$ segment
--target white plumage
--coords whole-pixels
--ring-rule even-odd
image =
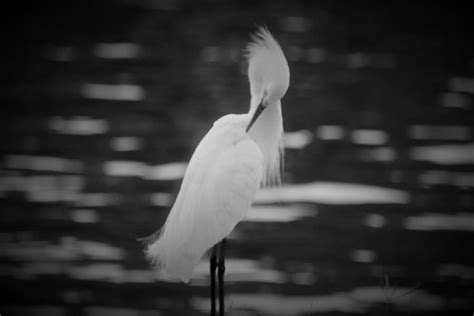
[[[262,173],[262,155],[260,150],[245,132],[245,128],[248,123],[247,115],[227,115],[215,122],[213,127],[199,144],[192,157],[186,172],[176,201],[166,221],[160,238],[148,247],[147,252],[150,259],[161,268],[166,275],[173,279],[177,278],[186,283],[190,278],[193,268],[208,249],[228,235],[239,221],[245,217],[261,181]]]
[[[150,238],[146,251],[147,256],[163,274],[170,278],[188,282],[194,268],[206,251],[224,238],[233,230],[237,223],[244,219],[261,183],[279,183],[282,148],[281,141],[283,130],[280,100],[286,92],[289,82],[289,72],[287,63],[279,45],[266,28],[260,28],[247,48],[249,67],[249,77],[252,99],[249,113],[237,115],[231,114],[218,119],[197,147],[188,166],[176,200],[161,231]],[[247,134],[246,129],[257,107],[261,102],[266,108]]]

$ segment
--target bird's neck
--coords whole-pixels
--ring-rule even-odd
[[[283,146],[282,142],[283,130],[283,125],[281,105],[279,100],[276,104],[269,104],[256,121],[249,132],[249,137],[255,141],[262,151],[263,157],[263,168],[264,170],[262,183],[266,186],[279,184],[281,180],[281,171],[283,163]],[[260,101],[256,98],[252,98],[251,108],[249,113],[252,115]]]

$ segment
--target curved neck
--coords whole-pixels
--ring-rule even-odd
[[[262,181],[264,185],[280,184],[281,174],[281,168],[283,160],[282,156],[283,154],[282,138],[283,134],[283,125],[281,105],[280,101],[276,102],[276,103],[267,105],[266,109],[262,113],[249,131],[249,137],[255,141],[262,151],[263,157],[263,163],[264,175]],[[260,101],[257,97],[253,97],[251,103],[249,114],[252,115]]]

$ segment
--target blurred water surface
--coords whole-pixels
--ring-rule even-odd
[[[203,259],[188,285],[168,281],[151,269],[136,238],[147,236],[162,225],[175,198],[192,151],[214,121],[223,114],[246,112],[249,102],[246,64],[241,52],[256,24],[266,24],[281,43],[292,70],[291,86],[283,101],[286,161],[283,186],[261,190],[246,220],[229,236],[226,286],[228,315],[470,315],[474,310],[474,196],[474,142],[473,137],[474,51],[470,37],[472,23],[464,8],[446,4],[401,4],[367,1],[356,3],[285,2],[149,1],[116,1],[39,4],[13,9],[20,18],[12,24],[19,30],[10,48],[15,56],[6,66],[13,78],[4,81],[0,173],[0,279],[3,287],[1,315],[208,315],[208,263]]]

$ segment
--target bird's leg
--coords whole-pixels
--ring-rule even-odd
[[[221,242],[219,255],[218,266],[218,270],[219,292],[219,306],[220,316],[224,316],[225,309],[224,300],[224,284],[225,262],[225,253],[226,243],[227,241],[225,237]]]
[[[217,246],[214,246],[211,252],[210,263],[210,268],[211,288],[211,316],[216,316],[216,306],[215,301],[216,293],[216,278],[217,256],[216,251],[217,253]]]

